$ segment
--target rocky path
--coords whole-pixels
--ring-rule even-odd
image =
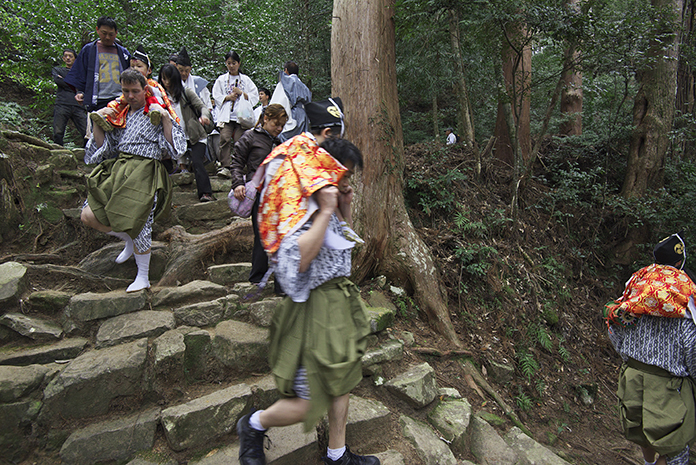
[[[210,265],[201,272],[192,269],[188,282],[129,294],[124,291],[136,272],[132,259],[118,266],[113,261],[123,245],[115,241],[92,253],[76,266],[53,264],[50,258],[18,257],[0,264],[0,419],[0,462],[35,464],[237,464],[236,420],[254,408],[265,408],[279,397],[267,364],[268,329],[273,311],[279,299],[267,290],[256,296],[255,287],[246,281],[250,264],[242,262]],[[403,359],[415,342],[408,332],[391,330],[396,311],[387,292],[375,291],[367,300],[373,333],[363,363],[364,379],[351,399],[347,432],[349,446],[358,453],[378,455],[383,464],[565,464],[564,460],[514,427],[502,434],[490,424],[496,419],[472,411],[470,403],[449,386],[438,385],[434,369],[424,360],[404,366]],[[212,178],[217,202],[198,204],[191,174],[175,175],[174,211],[171,221],[195,235],[224,227],[235,221],[225,201],[230,181]],[[306,434],[300,425],[270,430],[266,455],[271,464],[318,464],[327,441],[325,421]],[[79,182],[86,169],[80,162],[81,151],[53,150],[38,171],[44,182],[56,182],[56,190],[80,197]],[[156,283],[172,256],[167,243],[154,243],[150,281]],[[79,223],[79,209],[64,209],[65,221]],[[78,188],[60,184],[64,180],[78,183]],[[56,178],[57,171],[69,173]]]

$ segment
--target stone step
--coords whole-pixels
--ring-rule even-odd
[[[96,275],[122,279],[131,281],[137,272],[137,266],[132,256],[123,263],[117,264],[115,260],[123,249],[125,242],[120,240],[116,240],[86,256],[78,265],[78,268]],[[168,259],[169,252],[169,248],[168,244],[161,242],[153,241],[151,249],[151,258],[149,272],[149,278],[151,282],[156,282],[163,276]]]
[[[92,424],[73,432],[62,445],[59,453],[64,463],[87,464],[102,462],[112,460],[125,460],[131,458],[137,451],[153,448],[157,426],[160,420],[160,409],[156,408],[125,417]]]
[[[152,300],[153,307],[171,307],[186,303],[200,302],[200,301],[223,297],[227,295],[228,291],[226,287],[208,281],[200,280],[196,280],[180,286],[152,290],[156,293]]]
[[[63,361],[75,358],[82,352],[89,342],[86,338],[67,338],[58,342],[29,348],[14,348],[0,353],[0,365],[6,365],[23,366],[35,364],[46,364],[58,361]]]
[[[164,434],[171,449],[178,451],[190,448],[200,447],[221,436],[234,430],[237,421],[248,407],[252,392],[250,386],[242,383],[193,400],[184,404],[170,407],[162,411],[161,420],[164,430]]]
[[[391,427],[390,412],[388,408],[381,403],[375,400],[351,396],[349,407],[346,431],[347,442],[354,452],[363,454],[370,453],[371,449],[382,439],[390,434]],[[319,436],[316,428],[305,434],[303,424],[296,424],[288,427],[270,428],[267,433],[269,440],[265,453],[268,464],[279,465],[314,464],[323,463],[320,458],[326,451],[319,449]],[[199,460],[190,461],[191,465],[218,465],[237,464],[239,448],[237,440],[233,444],[210,451],[207,455]],[[388,451],[380,454],[385,460],[384,465],[400,465],[404,463],[400,454],[395,451]]]
[[[412,445],[425,465],[456,465],[457,461],[454,455],[448,446],[442,441],[428,425],[412,418],[402,415],[399,421],[402,429],[403,435]],[[500,464],[503,462],[490,461],[481,463],[493,463]]]
[[[12,330],[21,335],[36,341],[45,341],[49,340],[54,341],[60,339],[63,334],[63,328],[56,322],[33,316],[25,315],[21,313],[6,313],[0,317],[0,324]]]
[[[139,395],[142,391],[142,383],[147,357],[148,339],[141,339],[136,341],[104,349],[88,351],[73,360],[49,383],[44,392],[40,423],[47,425],[61,418],[82,418],[107,414],[111,401],[118,397]]]
[[[152,337],[156,337],[169,330],[174,328],[176,324],[173,312],[165,311],[144,310],[108,319],[102,323],[96,336],[96,348],[100,348],[112,346],[137,339]]]
[[[399,375],[385,383],[385,387],[394,395],[406,401],[416,408],[423,408],[437,398],[439,391],[434,369],[427,362],[412,367],[407,371]]]

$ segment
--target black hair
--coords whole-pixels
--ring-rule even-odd
[[[330,132],[328,133],[328,137],[336,137],[341,135],[341,126],[339,122],[335,125],[329,126],[318,126],[310,127],[310,133],[316,136],[321,134],[324,129],[330,129]]]
[[[98,30],[101,26],[105,26],[111,28],[113,28],[117,33],[118,29],[117,24],[115,20],[112,18],[108,16],[103,16],[99,18],[98,18],[96,27]]]
[[[225,62],[228,58],[232,58],[235,61],[239,62],[241,65],[241,59],[239,55],[236,51],[231,50],[225,54],[224,58]]]
[[[299,67],[295,62],[291,61],[287,61],[284,66],[284,67],[288,72],[291,76],[293,74],[298,75],[299,73]]]
[[[269,98],[273,96],[272,95],[268,88],[263,87],[259,87],[258,90],[259,94],[260,92],[264,92]]]
[[[347,162],[352,162],[354,168],[358,168],[362,169],[363,165],[363,159],[361,151],[351,142],[345,139],[330,137],[325,139],[321,146],[338,161],[345,166]]]
[[[175,64],[178,58],[178,54],[176,53],[174,53],[169,55],[168,60],[170,62],[171,62],[173,61]]]
[[[158,81],[167,91],[171,97],[173,102],[179,102],[184,92],[181,76],[176,66],[168,63],[162,66],[159,71]],[[162,78],[166,78],[169,82],[168,88],[165,87]]]
[[[129,68],[120,73],[120,77],[119,79],[122,84],[125,83],[129,84],[132,83],[139,83],[143,89],[146,87],[147,83],[146,79],[139,71],[134,68]]]
[[[72,53],[74,57],[77,57],[77,54],[74,49],[70,48],[64,48],[63,51],[63,55],[65,52],[69,52]]]

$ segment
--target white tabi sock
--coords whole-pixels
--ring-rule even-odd
[[[151,253],[149,252],[145,254],[134,254],[134,257],[138,270],[135,280],[127,289],[126,292],[134,292],[151,287],[150,286],[149,277],[149,268]]]
[[[127,233],[123,232],[116,232],[112,231],[106,234],[108,234],[121,239],[125,242],[125,247],[115,260],[115,262],[119,264],[125,262],[133,253],[134,248],[133,241]]]
[[[258,431],[266,431],[266,430],[262,425],[260,421],[260,415],[263,410],[258,410],[252,414],[249,419],[249,425],[254,429]]]
[[[346,450],[346,446],[345,445],[341,448],[337,449],[333,449],[327,448],[327,458],[328,458],[333,461],[337,461],[344,455]]]

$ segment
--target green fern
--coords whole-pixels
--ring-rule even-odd
[[[546,386],[543,380],[539,379],[540,380],[537,380],[535,384],[535,388],[540,397],[541,396],[542,396],[546,389]]]
[[[524,352],[519,355],[519,365],[522,372],[527,378],[530,382],[532,377],[536,373],[539,368],[538,362],[534,359],[533,355],[527,352]]]
[[[546,329],[541,325],[537,324],[533,324],[529,326],[528,332],[529,336],[535,340],[539,345],[550,352],[553,346],[550,335]]]
[[[570,352],[564,347],[559,345],[558,352],[563,361],[567,363],[570,359]]]
[[[533,404],[531,398],[526,394],[520,388],[519,393],[514,399],[516,404],[520,410],[525,411],[525,412],[531,410]]]

